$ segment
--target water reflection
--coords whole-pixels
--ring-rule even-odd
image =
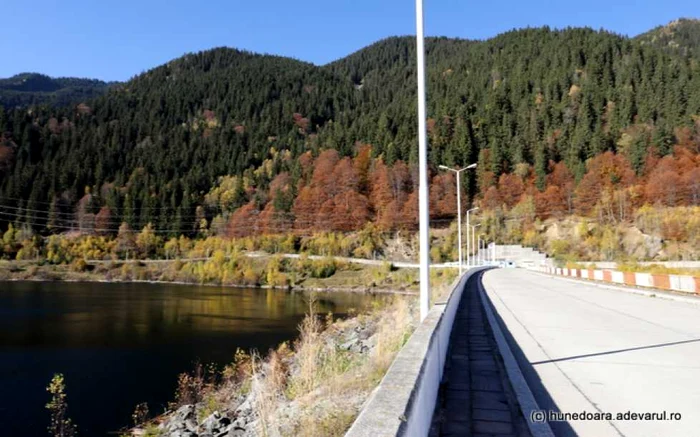
[[[134,405],[139,402],[150,401],[152,411],[159,412],[172,395],[177,374],[190,369],[195,360],[224,364],[230,362],[236,348],[256,348],[264,351],[296,336],[298,324],[308,308],[309,295],[275,290],[238,289],[196,286],[137,284],[39,283],[0,283],[0,424],[7,435],[44,436],[48,417],[42,407],[49,400],[44,389],[54,371],[66,374],[71,415],[80,427],[81,435],[98,436],[127,424]],[[361,294],[334,293],[318,295],[317,308],[319,312],[343,314],[352,308],[359,310],[367,306],[372,298]]]

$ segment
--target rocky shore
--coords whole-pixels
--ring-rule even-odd
[[[407,339],[416,324],[415,305],[412,299],[397,298],[395,302],[374,311],[344,320],[322,322],[315,317],[307,317],[300,329],[300,337],[291,348],[284,343],[264,359],[254,356],[240,361],[223,372],[230,375],[215,386],[202,388],[198,402],[177,405],[169,412],[130,430],[130,436],[153,437],[157,436],[180,437],[248,437],[264,435],[269,436],[327,436],[344,434],[391,363],[395,354]]]

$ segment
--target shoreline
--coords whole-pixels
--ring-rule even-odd
[[[310,293],[311,292],[335,292],[358,293],[373,295],[374,294],[389,294],[394,295],[417,296],[418,292],[392,289],[370,288],[325,287],[303,287],[297,286],[289,287],[266,285],[223,284],[203,283],[180,281],[136,280],[120,280],[98,279],[56,279],[34,278],[9,278],[7,279],[0,279],[0,283],[5,282],[37,282],[58,283],[62,282],[69,283],[94,283],[117,284],[143,284],[166,285],[181,285],[244,289],[277,290],[281,291]]]
[[[67,270],[68,266],[62,265],[43,265],[31,263],[17,263],[10,261],[5,264],[8,268],[3,271],[9,276],[0,278],[0,282],[55,282],[78,283],[82,282],[90,284],[143,284],[166,285],[182,285],[241,289],[246,288],[265,290],[277,290],[290,292],[313,293],[311,292],[328,293],[340,292],[345,293],[358,293],[372,295],[383,294],[390,295],[417,296],[419,292],[397,288],[389,288],[365,286],[350,287],[336,286],[331,285],[318,287],[298,285],[242,284],[224,284],[212,282],[203,282],[174,280],[170,281],[155,279],[129,279],[107,278],[99,273],[91,272],[75,272]],[[38,277],[33,276],[27,277],[17,277],[26,270],[23,270],[31,267],[43,268]],[[21,265],[22,270],[14,270]],[[79,277],[69,277],[73,275]]]

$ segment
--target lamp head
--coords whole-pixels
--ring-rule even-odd
[[[477,167],[477,163],[474,163],[466,167],[468,169],[472,169]]]

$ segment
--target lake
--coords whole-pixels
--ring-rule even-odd
[[[44,406],[50,399],[45,389],[54,373],[64,373],[67,387],[69,415],[77,425],[80,436],[103,436],[130,424],[135,404],[148,402],[152,415],[163,412],[168,402],[173,400],[178,374],[192,370],[196,362],[216,364],[220,367],[231,362],[236,348],[265,350],[298,336],[297,326],[309,308],[309,295],[278,290],[244,289],[181,285],[141,284],[10,282],[0,282],[0,436],[46,436],[49,415]],[[317,312],[344,315],[352,308],[360,310],[368,306],[374,297],[357,293],[317,293]]]

